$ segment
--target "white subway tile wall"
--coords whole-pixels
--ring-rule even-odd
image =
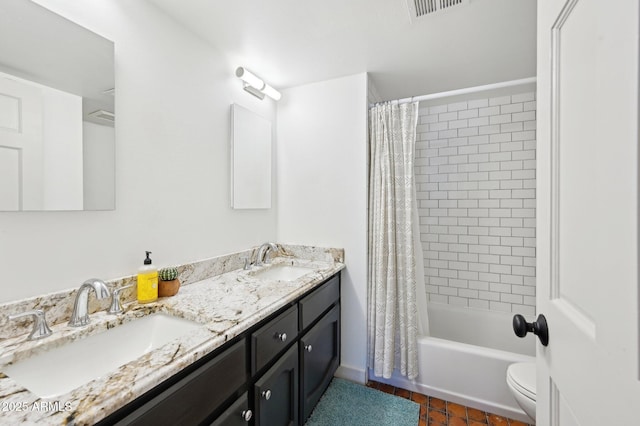
[[[536,126],[536,104],[534,91],[504,96],[458,102],[434,106],[421,106],[417,132],[416,155],[416,176],[421,235],[425,260],[425,279],[429,301],[531,315],[535,314],[535,302]]]

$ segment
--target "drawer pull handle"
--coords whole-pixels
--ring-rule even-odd
[[[251,419],[253,414],[251,410],[249,408],[248,410],[244,410],[241,415],[244,421],[249,422]]]
[[[269,400],[271,397],[271,391],[269,390],[267,390],[262,392],[262,396],[265,400]]]
[[[312,353],[312,345],[308,344],[310,345],[305,345],[304,348],[306,351],[310,353],[311,351]]]
[[[277,333],[275,338],[283,342],[286,342],[287,338],[287,334],[285,333]]]

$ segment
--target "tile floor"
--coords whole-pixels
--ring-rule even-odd
[[[369,381],[366,386],[391,394],[412,400],[420,404],[420,416],[418,426],[530,426],[525,423],[482,411],[410,391],[374,381]]]

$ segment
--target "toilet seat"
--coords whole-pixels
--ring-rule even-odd
[[[514,363],[509,366],[507,370],[507,381],[514,389],[534,402],[536,401],[536,368],[535,363]]]

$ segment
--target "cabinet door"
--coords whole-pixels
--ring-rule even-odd
[[[301,412],[303,421],[306,420],[329,384],[340,362],[340,305],[337,304],[313,327],[300,339],[301,390],[302,390]]]
[[[295,344],[282,356],[280,360],[261,377],[254,386],[254,403],[257,426],[285,426],[298,424],[298,389],[298,348]]]
[[[247,426],[253,417],[253,414],[249,407],[248,395],[245,393],[237,400],[214,421],[210,426]]]

